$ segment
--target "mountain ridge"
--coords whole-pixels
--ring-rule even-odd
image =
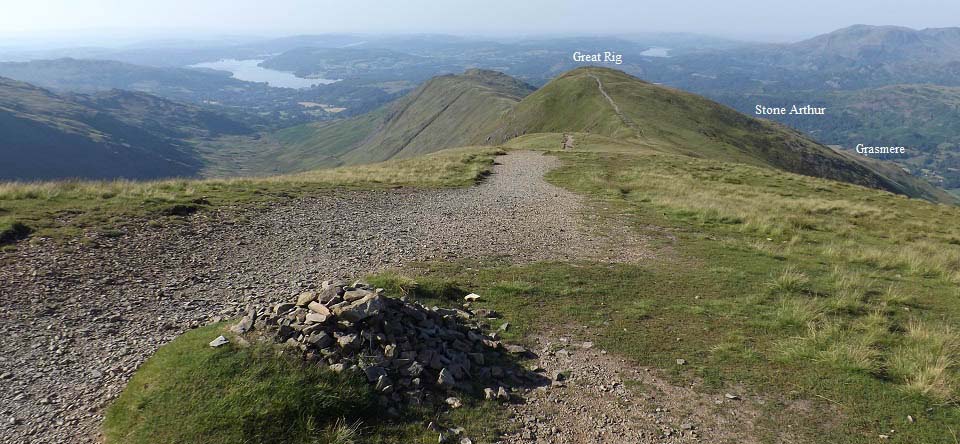
[[[539,89],[519,99],[516,94],[507,94],[511,99],[483,112],[472,109],[469,131],[457,126],[457,112],[450,109],[459,99],[458,91],[445,89],[444,80],[457,76],[439,76],[386,109],[386,118],[366,127],[367,133],[359,144],[336,155],[344,165],[426,153],[449,147],[498,144],[526,134],[582,132],[606,136],[665,152],[744,163],[847,182],[941,202],[953,202],[953,198],[941,190],[912,177],[901,168],[886,163],[862,160],[838,152],[778,123],[747,116],[697,95],[647,82],[618,70],[599,67],[583,67],[566,72]],[[297,143],[309,153],[309,139],[336,138],[330,130],[338,124],[324,126]],[[410,143],[420,137],[425,128],[445,137],[434,137],[410,151]],[[429,117],[407,118],[408,108],[430,109]],[[447,100],[421,102],[427,91],[432,100],[442,96]],[[503,80],[507,75],[494,76],[488,72],[487,77]]]
[[[269,169],[260,168],[263,172],[302,171],[313,168],[375,162],[396,158],[405,158],[453,147],[484,144],[501,114],[505,112],[523,97],[533,91],[533,87],[499,72],[475,69],[457,75],[451,74],[435,77],[400,99],[370,113],[343,120],[302,125],[271,133],[277,145],[261,153],[249,161],[252,167],[263,165]]]

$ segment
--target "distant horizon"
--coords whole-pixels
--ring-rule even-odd
[[[425,36],[446,36],[476,40],[509,41],[518,40],[577,38],[632,38],[646,36],[660,36],[679,35],[747,43],[794,43],[839,30],[860,25],[880,27],[900,27],[921,31],[925,29],[960,28],[960,26],[918,28],[895,24],[879,24],[851,23],[851,24],[820,33],[798,36],[790,39],[770,37],[740,38],[730,36],[697,32],[677,31],[651,31],[592,33],[531,33],[527,34],[491,33],[415,32],[338,31],[322,32],[276,30],[272,31],[228,32],[217,33],[183,29],[84,29],[29,33],[4,34],[0,29],[0,37],[6,41],[0,42],[0,50],[19,50],[23,51],[80,48],[86,47],[95,48],[119,49],[148,44],[155,45],[161,43],[196,43],[229,44],[232,39],[234,44],[264,40],[308,36],[343,35],[380,37]]]
[[[956,27],[960,16],[960,3],[945,4],[937,0],[918,0],[908,3],[890,0],[807,0],[803,2],[784,0],[731,0],[721,3],[692,0],[675,0],[669,3],[642,1],[626,3],[610,0],[533,0],[519,2],[505,0],[467,1],[411,0],[402,4],[372,0],[357,0],[347,3],[329,0],[275,0],[267,4],[254,0],[47,0],[39,2],[16,2],[5,6],[0,21],[1,46],[9,46],[15,42],[70,42],[74,45],[101,45],[170,38],[202,39],[213,36],[252,36],[271,37],[320,34],[440,34],[487,38],[507,38],[548,36],[612,36],[645,33],[684,33],[750,42],[794,42],[856,24],[904,26],[914,29]]]

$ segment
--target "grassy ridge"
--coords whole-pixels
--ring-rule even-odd
[[[23,183],[0,183],[0,236],[7,242],[25,237],[25,230],[41,236],[75,236],[88,229],[110,231],[135,219],[183,215],[207,208],[257,202],[330,191],[335,188],[376,188],[401,186],[430,187],[464,186],[471,184],[488,173],[498,149],[492,147],[455,149],[422,157],[354,167],[312,171],[296,174],[260,178],[189,180],[170,180],[147,182],[115,181],[70,181]]]
[[[828,178],[873,187],[940,202],[957,202],[953,197],[927,183],[912,177],[894,165],[862,159],[837,152],[779,124],[746,116],[726,107],[696,95],[645,82],[620,71],[605,68],[587,67],[573,70],[559,77],[527,97],[502,118],[493,137],[494,141],[503,142],[518,136],[535,133],[581,132],[632,142],[640,148],[654,149],[663,152],[769,167],[811,176]]]
[[[268,137],[270,148],[256,152],[245,164],[254,172],[299,171],[304,169],[376,162],[394,158],[408,158],[454,147],[483,144],[499,117],[533,88],[501,73],[481,70],[469,70],[463,74],[435,77],[401,99],[375,111],[350,119],[302,125],[274,132]],[[263,145],[258,142],[252,149]],[[218,150],[212,150],[215,156]]]

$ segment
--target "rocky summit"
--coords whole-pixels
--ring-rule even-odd
[[[324,281],[319,290],[301,293],[294,302],[282,303],[266,309],[249,308],[247,314],[230,329],[241,336],[241,340],[273,341],[297,351],[306,361],[327,366],[335,372],[360,371],[380,395],[381,405],[391,406],[401,403],[418,404],[443,400],[449,392],[457,391],[490,399],[509,400],[513,391],[550,382],[544,376],[524,370],[516,364],[518,359],[535,356],[523,346],[502,344],[496,333],[486,334],[490,320],[499,317],[495,312],[485,309],[472,310],[469,302],[461,309],[430,307],[403,298],[391,298],[382,294],[383,290],[358,281],[352,285],[337,281]]]

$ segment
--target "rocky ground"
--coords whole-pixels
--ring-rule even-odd
[[[761,413],[765,401],[734,393],[711,395],[700,393],[693,387],[676,386],[665,380],[659,370],[641,366],[598,349],[590,341],[579,342],[561,333],[537,338],[537,367],[554,381],[551,386],[534,389],[525,394],[523,403],[511,405],[515,433],[503,438],[503,444],[546,443],[555,444],[656,443],[758,443],[755,423]],[[578,337],[589,337],[589,331],[576,331]],[[789,438],[790,434],[785,431],[780,438]]]
[[[542,175],[559,163],[556,159],[527,151],[501,157],[493,175],[478,187],[444,190],[331,191],[327,194],[276,203],[265,209],[234,209],[196,214],[179,223],[134,225],[119,237],[90,236],[83,242],[60,243],[37,238],[0,257],[0,441],[9,443],[51,443],[96,442],[104,408],[119,392],[136,367],[159,347],[184,331],[215,318],[240,316],[249,303],[268,304],[284,301],[316,286],[325,277],[348,278],[422,259],[500,257],[519,262],[552,259],[638,260],[647,256],[644,239],[615,224],[603,224],[614,229],[599,232],[584,228],[592,217],[591,207],[578,196],[544,182]],[[655,436],[655,418],[642,409],[618,414],[623,385],[599,392],[559,389],[535,394],[530,403],[516,407],[518,421],[540,421],[508,442],[608,442],[588,433],[600,413],[617,421],[641,421],[644,427],[603,425],[605,436]],[[575,369],[570,384],[576,383],[578,374],[597,371],[619,374],[621,362],[593,358],[580,364],[600,367]],[[543,431],[552,416],[558,430],[548,439]],[[577,433],[564,415],[578,414]],[[544,354],[546,368],[558,355]],[[649,435],[632,435],[637,430],[652,430]]]

